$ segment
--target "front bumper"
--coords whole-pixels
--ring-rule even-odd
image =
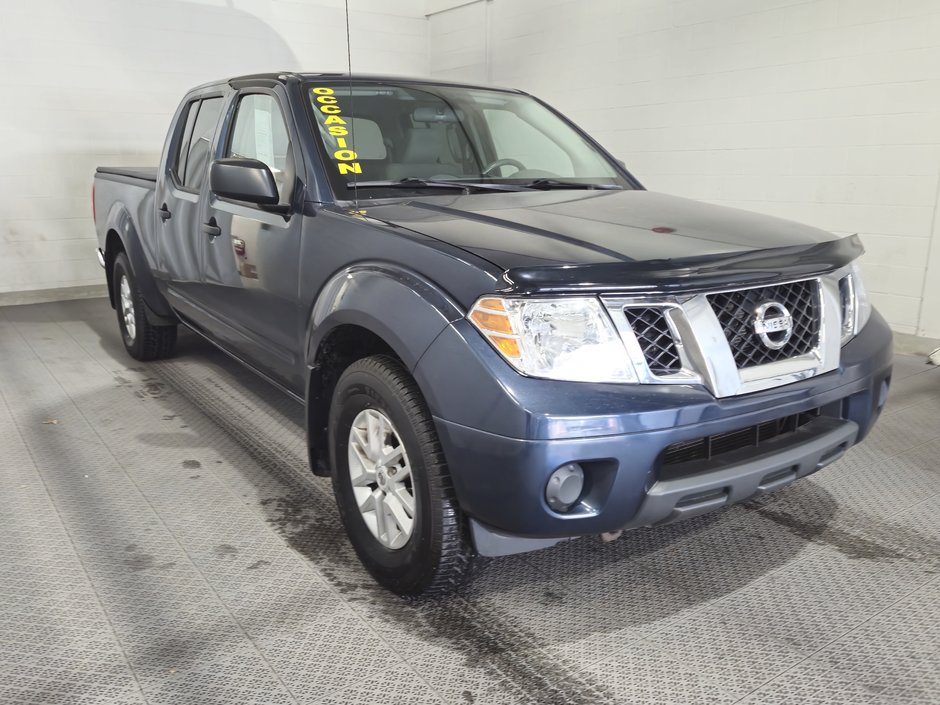
[[[512,371],[466,322],[458,322],[443,332],[414,369],[433,413],[461,507],[469,517],[479,552],[490,556],[547,546],[563,538],[666,523],[706,512],[779,487],[822,468],[867,434],[883,405],[891,372],[891,334],[883,319],[875,312],[863,331],[841,351],[840,367],[835,371],[774,389],[718,400],[701,387],[582,384],[525,378]],[[751,427],[816,409],[820,415],[794,432],[752,448],[723,453],[678,479],[663,476],[663,450],[674,444]],[[585,501],[563,515],[549,508],[543,494],[549,474],[569,461],[582,463],[586,476]]]

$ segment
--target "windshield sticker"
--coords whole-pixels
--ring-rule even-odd
[[[347,123],[342,116],[342,110],[332,88],[322,86],[313,88],[312,92],[315,96],[315,105],[323,117],[323,123],[330,135],[335,138],[337,148],[331,153],[341,175],[362,173],[361,164],[357,161],[358,155],[347,143],[346,138],[349,134]]]

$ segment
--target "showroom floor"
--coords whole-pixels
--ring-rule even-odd
[[[175,359],[143,365],[125,356],[105,300],[0,308],[0,703],[586,703],[940,703],[940,371],[917,358],[898,357],[889,407],[869,441],[835,465],[768,498],[670,528],[636,531],[609,545],[591,537],[539,553],[481,564],[464,594],[445,602],[412,606],[375,587],[357,562],[340,529],[328,482],[307,473],[301,409],[192,335],[183,335]]]

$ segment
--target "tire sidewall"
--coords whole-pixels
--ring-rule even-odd
[[[340,379],[335,390],[329,418],[330,440],[334,490],[341,515],[350,539],[363,564],[378,581],[398,592],[413,592],[432,577],[436,569],[440,543],[440,505],[433,497],[428,468],[433,459],[428,457],[428,448],[419,440],[413,422],[403,402],[385,379],[363,369],[348,370]],[[383,546],[366,525],[357,505],[352,488],[348,459],[349,434],[353,421],[360,412],[371,408],[382,412],[390,419],[404,446],[411,466],[413,491],[417,510],[412,535],[402,548],[393,550]]]
[[[141,317],[138,302],[138,297],[135,280],[131,271],[126,255],[122,252],[117,255],[114,262],[112,281],[114,286],[114,306],[116,311],[123,344],[130,354],[136,358],[140,353],[142,334]],[[126,329],[121,301],[120,284],[122,277],[126,277],[130,288],[136,328],[136,336],[131,341]]]

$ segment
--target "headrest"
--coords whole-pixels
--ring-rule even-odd
[[[343,117],[348,124],[349,134],[346,139],[350,146],[354,148],[360,160],[381,160],[386,158],[387,150],[380,128],[374,121],[363,118]],[[321,131],[331,150],[336,150],[336,137],[329,134],[322,126]]]

